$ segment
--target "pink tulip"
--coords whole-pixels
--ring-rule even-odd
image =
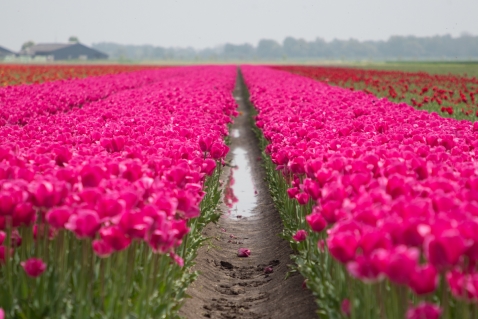
[[[9,193],[5,192],[0,192],[0,216],[7,216],[12,215],[15,209],[16,204],[15,200]]]
[[[293,199],[294,198],[298,195],[300,191],[299,189],[294,187],[295,188],[289,188],[287,191],[287,195],[288,193],[289,198]]]
[[[5,319],[5,313],[3,309],[4,308],[0,308],[0,319]]]
[[[214,160],[210,159],[205,159],[202,165],[202,172],[209,176],[211,176],[214,171],[216,167],[216,163]]]
[[[210,152],[213,159],[218,159],[224,157],[224,156],[229,150],[229,148],[221,143],[216,142],[212,144]]]
[[[100,228],[100,221],[98,215],[95,211],[84,209],[79,209],[76,214],[71,215],[68,221],[65,225],[65,228],[75,233],[78,238],[94,237],[96,233]]]
[[[206,152],[210,151],[211,146],[212,142],[212,138],[210,136],[206,136],[206,137],[201,136],[199,140],[199,145],[202,152]]]
[[[72,212],[69,208],[65,207],[57,207],[59,208],[54,208],[47,212],[46,216],[45,217],[49,225],[56,229],[60,229],[64,228],[69,219],[72,214]]]
[[[82,168],[82,169],[80,173],[82,184],[85,187],[97,187],[103,178],[104,172],[100,167],[92,165],[87,165]]]
[[[370,255],[374,251],[381,248],[387,250],[392,249],[393,245],[392,241],[387,233],[383,231],[371,231],[362,235],[360,239],[359,245],[362,250],[363,254]]]
[[[47,265],[41,260],[43,259],[35,258],[32,258],[20,263],[27,275],[34,278],[38,277],[46,271]]]
[[[324,230],[327,226],[327,223],[320,213],[316,212],[314,212],[311,214],[306,216],[306,220],[309,225],[314,232],[320,232]]]
[[[306,239],[308,234],[307,233],[305,230],[298,230],[292,237],[295,241],[299,242],[307,240]]]
[[[306,193],[300,193],[295,196],[297,197],[295,197],[300,205],[306,205],[308,203],[309,199],[309,195]]]
[[[438,274],[435,268],[431,265],[426,265],[424,266],[417,266],[412,272],[408,284],[414,292],[418,295],[422,295],[430,293],[436,290],[438,283],[439,277],[438,279]]]
[[[320,184],[316,182],[311,180],[312,179],[306,178],[303,183],[304,187],[304,191],[315,201],[316,201],[320,198],[321,194]]]
[[[18,227],[24,225],[24,226],[28,226],[32,224],[35,220],[36,218],[35,210],[33,208],[31,203],[19,203],[15,208],[12,218],[12,226],[14,227]]]
[[[341,304],[341,311],[346,317],[350,317],[351,313],[351,305],[349,299],[344,299]]]
[[[12,248],[16,248],[21,246],[22,242],[22,238],[17,229],[13,229],[11,232],[10,238],[11,246]]]
[[[54,183],[46,181],[39,182],[30,184],[30,191],[33,196],[33,203],[37,206],[41,207],[50,208],[60,203],[62,199],[65,195],[65,188],[59,183]]]
[[[358,240],[356,235],[351,233],[340,233],[327,238],[327,244],[329,251],[333,257],[343,263],[346,263],[353,260],[355,257],[356,250],[358,246]]]
[[[431,264],[438,268],[444,268],[456,265],[461,257],[465,252],[467,247],[464,240],[458,232],[457,230],[450,230],[436,237],[431,237],[425,244],[426,249],[425,250],[428,259]]]
[[[237,256],[240,257],[249,257],[251,253],[252,252],[248,249],[244,248],[239,248],[238,251]]]
[[[67,147],[58,147],[54,149],[55,159],[56,164],[59,166],[64,166],[64,164],[70,162],[68,161],[72,158],[72,154]]]
[[[92,242],[92,246],[93,250],[97,256],[98,255],[100,258],[104,258],[107,257],[113,253],[114,251],[113,247],[112,247],[106,242],[102,240],[95,240]]]
[[[362,256],[357,256],[355,260],[348,263],[347,265],[347,269],[354,277],[359,279],[365,282],[373,282],[379,279],[381,272],[380,266],[377,259],[372,259],[368,257]]]
[[[1,247],[0,245],[0,265],[5,263],[7,259],[7,255],[8,253],[8,258],[12,258],[12,257],[14,253],[14,249],[12,248],[7,248],[7,247],[2,245]]]
[[[411,275],[417,266],[419,255],[419,251],[414,248],[408,248],[404,246],[398,246],[395,250],[391,251],[388,260],[388,264],[385,272],[392,282],[399,284],[408,284]]]
[[[127,237],[125,233],[121,231],[119,227],[115,226],[110,227],[102,228],[99,231],[101,239],[116,251],[120,251],[125,249],[129,246],[131,242],[131,238]]]
[[[406,319],[438,319],[440,316],[442,311],[441,310],[439,306],[429,303],[423,302],[418,305],[419,306],[409,308],[407,311],[406,315]]]
[[[52,240],[55,237],[56,233],[53,227],[48,227],[48,225],[44,224],[35,224],[33,227],[33,238],[36,240],[42,239],[48,236],[48,239]],[[48,229],[48,234],[47,232]]]
[[[456,270],[452,270],[446,274],[446,279],[452,293],[455,297],[464,299],[469,300],[478,300],[478,274],[474,273],[470,274],[465,274]]]
[[[184,265],[184,261],[182,257],[176,254],[172,253],[170,253],[170,256],[173,260],[179,267],[183,267]]]

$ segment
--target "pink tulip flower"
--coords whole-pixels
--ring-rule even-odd
[[[407,311],[406,315],[406,319],[438,319],[440,316],[442,311],[441,310],[439,306],[429,303],[421,302],[418,306],[409,308]]]
[[[24,270],[27,275],[34,278],[38,277],[44,273],[47,267],[47,266],[43,261],[42,259],[36,258],[32,258],[20,263]]]

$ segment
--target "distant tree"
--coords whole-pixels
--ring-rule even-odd
[[[23,50],[25,50],[35,45],[36,44],[32,41],[28,41],[24,43],[23,44],[21,48]]]
[[[260,58],[265,59],[271,58],[274,59],[281,58],[283,54],[282,46],[277,42],[273,40],[265,39],[261,40],[260,39],[257,49],[257,53]]]
[[[283,42],[283,49],[285,54],[290,57],[296,57],[298,58],[303,57],[307,57],[309,54],[309,43],[302,39],[296,39],[292,37],[287,37]]]
[[[68,42],[73,43],[79,43],[79,40],[77,36],[70,36],[68,40]]]
[[[254,52],[254,48],[252,45],[248,44],[236,45],[227,43],[224,47],[224,51],[223,53],[226,58],[241,58],[239,59],[249,58],[253,56]]]

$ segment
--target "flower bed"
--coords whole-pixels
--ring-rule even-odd
[[[403,103],[398,104],[361,92],[334,87],[292,74],[267,68],[247,66],[242,68],[252,103],[258,111],[255,121],[263,143],[271,191],[285,224],[284,234],[298,251],[297,264],[317,298],[321,316],[332,318],[347,316],[362,318],[421,318],[419,313],[430,313],[425,318],[438,318],[441,311],[444,318],[465,318],[476,315],[478,276],[477,268],[478,224],[476,219],[478,182],[475,160],[475,148],[478,144],[478,124],[439,117],[435,114],[417,110]]]
[[[73,65],[69,64],[65,65],[52,64],[46,65],[22,64],[0,64],[0,86],[40,83],[44,82],[77,78],[81,78],[109,74],[116,74],[154,68],[158,68],[158,66],[138,65],[97,65],[93,64],[85,65]]]
[[[7,124],[16,124],[23,125],[27,124],[32,117],[43,116],[48,116],[53,114],[67,112],[75,108],[81,107],[88,103],[99,101],[119,92],[133,89],[160,81],[166,77],[175,76],[179,76],[182,74],[178,69],[172,70],[166,69],[164,70],[158,69],[156,70],[149,70],[113,75],[108,75],[63,81],[57,81],[44,83],[37,85],[23,85],[0,88],[0,127]]]
[[[436,75],[423,72],[418,73],[395,71],[374,70],[346,67],[322,67],[282,66],[276,68],[322,81],[330,84],[355,90],[360,90],[381,97],[386,97],[392,101],[399,102],[405,102],[417,108],[438,112],[445,116],[461,119],[473,119],[478,117],[478,112],[476,108],[478,104],[478,78],[457,75],[445,74]]]
[[[173,318],[184,295],[184,289],[196,276],[188,270],[202,239],[200,235],[203,225],[218,217],[215,208],[219,198],[218,180],[221,163],[228,151],[223,139],[228,134],[227,125],[235,114],[236,106],[232,96],[236,71],[234,67],[190,67],[184,68],[139,72],[129,78],[119,75],[55,83],[55,91],[70,92],[86,81],[88,92],[94,92],[97,84],[101,90],[119,85],[130,88],[62,113],[39,115],[42,109],[28,117],[27,125],[6,124],[0,127],[0,286],[0,303],[8,318],[128,318]],[[32,98],[32,104],[39,105],[34,97],[39,88],[35,85],[20,89]],[[3,111],[16,113],[18,104],[12,103]]]

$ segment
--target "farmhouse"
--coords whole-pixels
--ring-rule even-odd
[[[36,44],[20,52],[20,55],[25,56],[36,57],[41,56],[45,57],[49,60],[83,60],[106,59],[108,58],[108,55],[79,43],[68,43],[64,44],[60,43],[39,43],[41,44]]]
[[[16,53],[5,48],[1,46],[0,47],[0,59],[3,59],[9,56],[15,56],[16,54]]]

